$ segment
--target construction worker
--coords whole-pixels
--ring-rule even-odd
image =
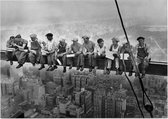
[[[8,41],[7,40],[6,49],[6,53],[7,61],[10,61],[10,64],[13,65],[13,61],[14,51],[14,46],[13,45],[15,37],[13,36],[12,35]]]
[[[75,54],[75,57],[69,57],[68,59],[70,62],[70,70],[72,68],[74,59],[77,59],[77,70],[81,69],[79,70],[82,71],[84,70],[84,57],[82,51],[82,46],[79,42],[78,44],[78,38],[73,38],[72,42],[73,40],[73,44],[71,44],[69,53],[72,54],[72,53]]]
[[[100,63],[106,64],[105,63],[105,57],[106,53],[105,55],[106,51],[106,46],[104,44],[104,40],[101,38],[100,37],[97,41],[97,45],[95,46],[94,53],[94,59],[96,64],[94,65],[97,66],[98,66],[98,62],[99,64],[98,60],[100,59],[104,59],[100,61],[104,61]],[[104,73],[106,72],[106,68],[105,66]]]
[[[126,68],[127,68],[129,72],[129,76],[132,76],[133,70],[133,64],[132,59],[130,54],[131,54],[132,51],[133,53],[133,47],[131,44],[129,48],[129,44],[128,43],[124,43],[122,47],[121,48],[120,52],[122,56],[121,55],[121,59],[123,55],[128,54],[128,58],[127,58],[129,62],[130,65],[127,66]],[[123,64],[123,63],[121,63],[122,65],[119,66],[123,69],[121,70],[124,70],[123,67],[124,69]],[[130,48],[131,48],[131,49],[130,50]]]
[[[66,56],[68,53],[69,49],[67,43],[65,42],[66,38],[64,37],[60,37],[60,39],[59,43],[57,47],[57,50],[56,61],[58,57],[59,60],[61,58],[63,62],[63,73],[67,72],[66,71],[67,60],[67,56]]]
[[[44,47],[43,47],[42,51],[43,50],[46,52],[47,60],[49,66],[46,71],[54,71],[52,70],[57,69],[57,67],[55,57],[55,53],[57,49],[56,45],[57,47],[57,45],[53,38],[53,34],[52,33],[48,33],[46,34],[47,40],[47,42],[45,43],[43,42]],[[44,66],[45,62],[45,55],[42,54],[41,57],[40,64],[41,62],[41,67],[38,69],[40,70],[46,67]]]
[[[30,36],[31,40],[29,50],[29,58],[30,62],[34,65],[32,66],[35,66],[35,63],[39,63],[40,61],[41,51],[41,47],[39,42],[38,41],[37,35],[35,34],[31,34]]]
[[[112,44],[109,49],[110,53],[113,55],[115,64],[116,74],[117,75],[121,74],[119,73],[119,69],[120,55],[120,48],[121,48],[118,43],[119,41],[119,39],[114,37],[113,39],[112,37]],[[112,63],[112,59],[107,59],[107,74],[110,74],[110,71]]]
[[[145,38],[140,36],[140,37],[137,38],[138,43],[135,48],[134,53],[135,58],[136,60],[136,64],[141,72],[142,74],[142,78],[145,77],[146,69],[148,66],[151,59],[150,56],[150,52],[149,48],[146,44],[145,42]],[[136,70],[134,71],[136,72],[135,75],[136,76],[138,75]]]
[[[89,61],[89,72],[93,71],[91,70],[95,68],[94,55],[94,51],[95,45],[92,41],[88,40],[91,39],[87,36],[83,36],[82,39],[84,40],[83,47],[83,51],[84,57],[87,57]]]
[[[15,48],[15,54],[17,58],[19,65],[15,68],[19,68],[23,66],[23,65],[26,61],[28,54],[28,49],[27,44],[28,46],[28,41],[22,38],[21,39],[21,35],[19,33],[15,38],[13,45]]]

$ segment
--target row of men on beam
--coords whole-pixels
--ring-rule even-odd
[[[29,44],[27,40],[24,40],[19,33],[17,36],[11,36],[9,40],[7,42],[7,48],[11,48],[15,50],[12,51],[12,56],[10,53],[11,51],[7,50],[6,55],[12,66],[13,62],[12,62],[14,54],[17,58],[18,62],[19,65],[15,68],[21,68],[26,61],[27,57],[28,56],[31,63],[32,63],[34,67],[36,63],[40,63],[41,65],[42,66],[38,69],[40,70],[44,68],[45,68],[45,57],[47,57],[47,61],[49,66],[47,70],[48,71],[52,71],[56,69],[57,69],[57,63],[58,59],[62,58],[63,64],[63,72],[66,72],[67,61],[69,61],[70,65],[69,69],[71,69],[73,65],[74,58],[76,58],[77,62],[77,70],[83,71],[84,69],[84,58],[87,57],[89,61],[88,60],[89,66],[89,72],[96,71],[98,59],[103,59],[104,62],[101,62],[105,64],[104,70],[104,74],[110,74],[111,64],[112,66],[112,60],[111,55],[114,59],[115,63],[114,63],[117,75],[122,73],[120,66],[120,61],[121,59],[120,54],[122,53],[126,53],[129,55],[128,59],[131,63],[129,64],[132,64],[129,72],[129,76],[131,76],[133,71],[135,71],[135,76],[137,76],[138,75],[132,62],[132,60],[129,53],[133,52],[135,60],[137,65],[141,64],[142,72],[142,76],[145,76],[145,70],[149,64],[150,58],[149,48],[144,41],[145,41],[145,37],[138,37],[137,39],[138,43],[135,47],[131,46],[130,48],[128,43],[123,44],[123,46],[118,45],[119,39],[117,38],[112,38],[112,43],[109,48],[106,47],[102,38],[99,38],[96,45],[91,41],[89,36],[84,36],[81,38],[85,41],[84,42],[83,44],[78,43],[78,38],[73,38],[72,41],[73,42],[69,48],[66,42],[66,38],[62,37],[58,43],[53,39],[53,35],[52,33],[48,33],[47,35],[46,33],[47,41],[48,42],[39,42],[36,34],[32,34],[30,35],[31,41]],[[70,54],[74,54],[74,57],[66,57]]]

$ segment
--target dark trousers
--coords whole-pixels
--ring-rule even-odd
[[[28,54],[28,52],[17,50],[19,51],[15,51],[15,54],[17,58],[19,64],[23,65],[26,61]]]
[[[41,53],[39,50],[36,50],[36,54],[35,54],[31,52],[30,52],[28,56],[29,56],[29,58],[30,62],[34,64],[35,63],[40,61]]]
[[[57,56],[58,59],[62,59],[62,63],[64,64],[62,64],[65,68],[67,64],[67,57],[68,56],[64,55],[61,57],[62,56]],[[59,54],[58,53],[58,55],[59,55]]]
[[[68,60],[71,66],[72,64],[72,67],[75,60],[76,58],[77,62],[76,61],[77,64],[76,65],[77,67],[84,66],[84,58],[83,54],[76,54],[75,57],[72,57],[68,58]]]
[[[95,67],[95,63],[96,65],[95,61],[96,63],[94,56],[94,54],[88,54],[84,56],[84,57],[88,58],[89,67]]]
[[[51,53],[53,54],[49,54],[45,56],[43,55],[42,54],[40,58],[40,62],[43,66],[45,63],[45,57],[47,57],[47,61],[49,66],[54,65],[52,64],[56,64],[55,53]]]
[[[97,67],[101,65],[102,63],[105,67],[106,64],[106,61],[105,56],[99,55],[94,55],[94,61],[93,59],[94,63],[93,62],[94,66],[98,66]],[[99,61],[100,59],[101,61],[102,62]]]
[[[6,51],[6,54],[7,60],[12,61],[13,61],[13,56],[14,58],[15,52],[13,51]]]

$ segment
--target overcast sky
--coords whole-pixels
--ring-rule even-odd
[[[47,1],[41,0],[19,0],[11,1],[1,0],[1,26],[7,27],[8,26],[22,25],[41,24],[59,23],[63,21],[86,20],[91,20],[105,18],[118,18],[118,16],[114,0],[51,0],[45,0]],[[167,11],[166,5],[167,5],[166,0],[118,0],[119,5],[123,16],[123,18],[142,19],[146,19],[147,21],[151,21],[153,24],[158,25],[166,25]]]

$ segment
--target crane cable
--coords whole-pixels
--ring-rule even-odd
[[[124,53],[123,51],[123,56],[122,60],[124,68],[124,72],[125,76],[127,79],[130,85],[136,99],[137,104],[140,112],[143,118],[144,118],[144,115],[140,106],[140,104],[137,96],[134,89],[132,84],[129,78],[126,73],[126,66],[124,60]]]
[[[128,53],[130,54],[132,62],[136,69],[136,71],[138,75],[139,80],[143,94],[143,101],[143,105],[147,112],[150,113],[150,116],[153,117],[152,113],[153,109],[153,105],[150,99],[146,93],[145,88],[144,90],[144,86],[142,80],[142,76],[141,78],[139,70],[135,62],[134,57],[132,52]],[[118,0],[115,0],[116,5],[119,16],[123,30],[128,44],[130,50],[131,52],[131,49],[130,42],[129,42],[127,34],[124,26],[121,14],[119,8],[117,1]],[[151,103],[146,105],[145,102],[145,97],[144,96],[146,96],[148,101]],[[126,74],[126,78],[129,79],[127,75]],[[127,67],[123,68],[126,69],[126,68]]]

